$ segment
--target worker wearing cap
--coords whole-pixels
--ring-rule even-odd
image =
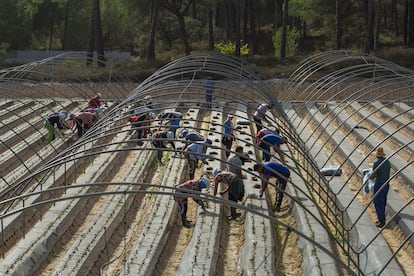
[[[102,95],[101,93],[97,93],[96,95],[89,100],[88,106],[92,108],[100,108],[101,104]]]
[[[68,112],[66,111],[60,111],[62,112],[58,112],[52,113],[46,116],[44,120],[44,125],[45,127],[48,131],[48,141],[50,142],[54,140],[56,136],[56,133],[59,129],[59,133],[65,129],[70,129],[70,125],[66,122],[66,118],[68,117]]]
[[[188,197],[177,194],[180,193],[191,193],[191,191],[196,191],[201,192],[204,188],[208,193],[210,186],[210,180],[203,176],[197,180],[192,179],[178,185],[174,195],[174,199],[179,205],[179,210],[182,221],[184,227],[191,227],[191,221],[187,220],[188,201]],[[202,211],[207,211],[203,201],[200,199],[193,198],[193,200],[204,210]]]
[[[273,106],[272,104],[268,104],[262,103],[264,104],[260,104],[254,114],[254,119],[256,126],[256,132],[260,131],[263,127],[262,121],[267,121],[265,122],[270,123],[266,115],[266,113],[269,109],[273,108]]]
[[[183,129],[182,129],[180,133],[179,138],[184,138],[185,142],[184,148],[185,148],[191,143],[195,142],[204,141],[205,139],[199,132],[195,131],[189,131],[189,130],[185,128]]]
[[[374,162],[371,177],[370,175],[370,179],[375,179],[374,190],[374,197],[373,201],[375,208],[378,220],[376,223],[376,227],[383,227],[385,224],[386,215],[385,211],[387,202],[387,196],[389,189],[389,180],[390,176],[391,164],[389,160],[385,158],[385,153],[383,148],[379,147],[376,151],[377,160]]]
[[[268,134],[274,134],[279,135],[280,133],[278,128],[276,127],[272,128],[274,129],[267,128],[263,128],[257,132],[255,136],[256,140],[256,144],[259,145],[261,138]]]
[[[231,113],[227,117],[227,118],[223,125],[224,129],[224,131],[222,139],[222,144],[225,146],[226,150],[226,158],[228,158],[230,154],[234,138],[234,125],[232,121],[234,117]]]
[[[220,169],[216,169],[213,171],[214,181],[214,195],[217,196],[218,184],[220,183],[226,186],[220,193],[222,196],[228,192],[228,199],[236,203],[242,200],[244,196],[245,192],[244,184],[242,178],[235,174],[231,172],[225,171],[221,171]],[[240,213],[237,213],[235,207],[231,206],[230,209],[230,214],[228,217],[229,220],[233,220],[240,216]]]
[[[209,164],[206,160],[206,155],[207,147],[211,145],[212,145],[212,141],[209,139],[207,139],[203,142],[197,142],[193,143],[186,147],[184,151],[184,155],[188,162],[189,175],[190,179],[193,179],[195,174],[195,170],[198,164],[199,160],[200,160],[205,164]]]

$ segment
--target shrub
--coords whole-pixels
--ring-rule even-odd
[[[225,42],[221,41],[216,43],[215,44],[215,48],[219,50],[221,53],[226,54],[235,54],[236,47],[235,43],[231,42]],[[249,53],[248,43],[243,44],[243,42],[241,42],[240,55],[243,56],[247,56]]]
[[[298,52],[298,40],[300,36],[300,34],[298,30],[294,27],[288,27],[287,29],[286,42],[286,57],[293,56]],[[280,57],[281,44],[282,40],[282,28],[280,28],[274,33],[273,38],[273,43],[275,51],[274,53],[275,57]]]

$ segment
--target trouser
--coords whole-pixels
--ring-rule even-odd
[[[262,150],[263,160],[266,162],[270,161],[271,157],[270,150],[270,146],[268,145],[264,142],[262,142],[259,146]]]
[[[180,202],[179,205],[180,211],[180,215],[183,223],[186,223],[187,221],[187,216],[186,218],[188,208],[188,204],[185,200],[184,202]]]
[[[211,108],[212,99],[212,95],[210,95],[206,94],[205,99],[206,97],[206,106],[207,108]]]
[[[228,137],[224,137],[223,140],[226,150],[226,158],[228,158],[230,154],[233,141],[233,139]]]
[[[164,149],[168,148],[164,145],[164,143],[160,141],[157,141],[152,144],[157,148],[157,158],[160,163],[162,161],[163,153]]]
[[[134,128],[136,128],[137,134],[137,139],[139,140],[143,138],[144,134],[144,128],[140,125],[142,124],[136,124],[135,123]]]
[[[287,180],[290,176],[290,173],[288,173],[284,175],[285,179],[279,178],[278,179],[277,186],[276,201],[275,199],[276,204],[276,208],[280,208],[282,203],[283,198],[285,189],[287,184]]]
[[[76,126],[77,130],[77,133],[78,137],[81,137],[84,133],[85,132],[84,127],[82,120],[78,119],[75,119]]]
[[[190,179],[194,179],[195,172],[198,161],[199,160],[193,160],[189,158],[187,158],[188,162],[188,166],[189,174]]]
[[[387,196],[389,189],[389,185],[388,183],[386,184],[375,182],[374,187],[374,197],[373,201],[375,208],[377,216],[379,222],[384,223],[385,223],[385,219],[386,215],[385,213],[387,201]]]
[[[259,132],[263,127],[261,119],[255,118],[254,117],[254,121],[256,125],[256,129],[258,129],[255,131]]]
[[[55,138],[55,130],[53,126],[49,121],[45,121],[45,128],[47,129],[48,133],[48,141],[50,142],[54,140]]]
[[[230,209],[230,214],[232,217],[236,216],[236,208],[231,206]],[[234,201],[236,203],[237,203],[237,199],[234,197],[232,193],[229,193],[229,200]]]

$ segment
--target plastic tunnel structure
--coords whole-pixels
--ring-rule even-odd
[[[189,179],[183,140],[178,134],[183,128],[200,133],[213,141],[205,153],[206,163],[196,170],[197,177],[203,175],[213,180],[212,173],[216,168],[225,169],[228,162],[221,142],[224,121],[228,113],[234,115],[235,133],[234,145],[242,145],[251,159],[242,168],[246,190],[245,201],[237,203],[211,193],[191,193],[186,195],[211,203],[208,214],[198,213],[192,236],[202,235],[189,243],[176,272],[181,275],[204,274],[215,275],[217,267],[224,206],[233,206],[245,211],[243,244],[238,255],[238,268],[245,275],[283,275],[287,238],[278,236],[278,228],[297,236],[302,275],[405,275],[414,268],[414,260],[409,258],[414,238],[413,186],[414,114],[413,72],[388,61],[344,51],[323,52],[305,59],[287,80],[261,80],[254,65],[238,58],[213,52],[197,53],[174,60],[137,85],[124,76],[113,76],[111,68],[116,65],[108,61],[106,68],[96,69],[84,66],[86,54],[68,54],[0,71],[1,118],[0,243],[0,274],[39,274],[62,246],[59,240],[71,239],[73,244],[62,259],[53,263],[53,275],[92,273],[110,268],[112,261],[105,259],[108,240],[127,230],[126,218],[139,209],[146,196],[152,196],[152,205],[156,207],[145,220],[145,229],[125,246],[121,237],[113,242],[124,248],[122,275],[153,275],[172,224],[177,223],[173,194],[177,193],[175,185]],[[269,128],[277,127],[288,142],[281,146],[291,173],[285,193],[284,212],[294,216],[295,224],[288,224],[280,214],[273,212],[274,196],[278,188],[271,179],[265,198],[258,198],[261,176],[252,169],[254,165],[262,162],[262,151],[257,144],[253,113],[261,103],[271,103],[274,107],[268,111]],[[45,138],[47,132],[43,125],[44,117],[53,111],[66,110],[73,114],[83,109],[90,98],[99,92],[103,95],[103,110],[97,122],[80,138],[70,131],[48,144]],[[364,171],[372,167],[377,147],[382,147],[392,164],[386,226],[380,229],[375,226],[374,196],[364,181]],[[128,119],[143,106],[149,108],[156,115],[145,120],[153,133],[171,127],[160,115],[170,112],[180,112],[183,116],[173,142],[176,146],[164,148],[163,165],[157,163],[157,148],[153,146],[151,132],[141,137]],[[211,106],[206,102],[205,83],[210,76],[215,84]],[[271,151],[271,161],[281,162],[279,155]],[[157,182],[153,181],[155,173],[162,175]],[[206,225],[212,230],[205,234]],[[73,224],[82,224],[73,230]]]

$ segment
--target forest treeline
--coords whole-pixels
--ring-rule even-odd
[[[414,0],[208,0],[13,0],[0,0],[0,58],[9,50],[77,50],[90,52],[89,62],[92,62],[92,53],[96,52],[102,59],[104,51],[129,51],[133,55],[147,60],[168,59],[189,54],[193,51],[202,51],[215,49],[239,56],[271,56],[282,60],[287,57],[305,55],[312,52],[339,49],[351,49],[368,54],[386,49],[394,49],[397,53],[414,47]]]

